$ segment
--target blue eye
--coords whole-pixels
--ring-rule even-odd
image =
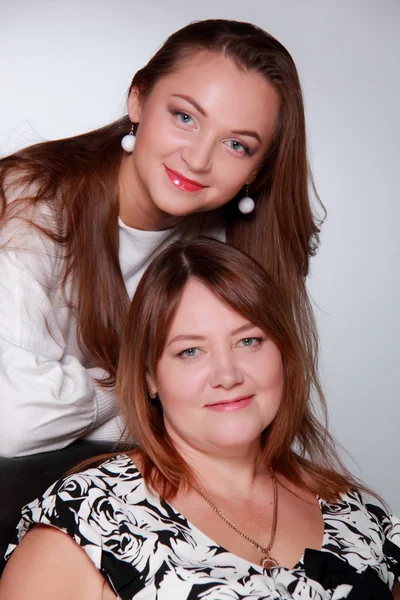
[[[177,355],[183,358],[190,358],[188,359],[194,358],[198,355],[199,349],[197,348],[189,348],[181,352]]]
[[[181,123],[186,124],[190,124],[193,122],[193,118],[188,114],[180,111],[172,111],[172,114],[176,116]]]
[[[240,154],[244,153],[249,155],[250,153],[250,149],[246,146],[236,140],[229,140],[227,143],[234,151]]]
[[[241,340],[240,341],[238,345],[242,345],[244,347],[253,347],[258,345],[261,343],[262,339],[258,337],[253,337],[249,338],[245,338]]]

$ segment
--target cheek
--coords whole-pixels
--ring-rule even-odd
[[[246,157],[238,158],[230,155],[228,151],[223,148],[221,148],[215,155],[212,165],[212,170],[214,179],[220,188],[221,192],[225,191],[227,199],[232,199],[239,191],[243,187],[250,176],[253,169],[253,165],[250,165]]]
[[[207,359],[191,364],[182,363],[173,361],[157,372],[157,379],[159,394],[166,411],[172,410],[174,408],[181,410],[191,410],[191,408],[200,406],[204,401],[204,394],[207,389],[207,384],[209,380],[209,369]]]
[[[185,143],[188,133],[177,127],[173,120],[173,116],[164,108],[154,108],[150,106],[142,112],[142,116],[141,123],[139,127],[137,143],[140,146],[145,144],[147,148],[152,154],[162,153],[172,148],[175,148]]]
[[[284,384],[284,372],[282,359],[279,350],[274,348],[273,351],[270,351],[261,356],[259,360],[255,361],[252,367],[253,376],[254,380],[260,388],[265,389],[266,392],[270,391],[282,395]]]
[[[137,133],[137,146],[153,144],[157,139],[161,140],[164,138],[163,129],[165,122],[160,117],[160,111],[154,108],[151,106],[145,106],[142,111]]]
[[[284,382],[284,373],[282,360],[280,355],[272,366],[271,364],[271,370],[270,370],[268,379],[271,386],[278,389],[283,390]]]

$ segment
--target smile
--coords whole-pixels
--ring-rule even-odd
[[[189,192],[195,192],[200,190],[207,186],[205,186],[196,181],[188,179],[179,173],[170,169],[164,165],[167,175],[171,182],[177,187],[181,190]]]
[[[251,396],[245,396],[230,400],[223,401],[213,404],[207,405],[205,407],[215,411],[222,412],[232,412],[240,410],[245,408],[250,405],[252,401],[254,396],[250,395]]]

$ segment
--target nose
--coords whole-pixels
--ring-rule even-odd
[[[199,135],[193,136],[192,140],[186,144],[182,151],[182,158],[187,165],[190,171],[195,172],[208,172],[211,170],[212,158],[214,143],[210,134]]]
[[[234,351],[230,350],[228,351],[220,352],[214,356],[211,362],[210,383],[212,387],[217,387],[221,386],[225,389],[231,389],[244,381],[242,370],[235,360]]]

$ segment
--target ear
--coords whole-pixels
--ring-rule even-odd
[[[149,391],[152,394],[156,394],[157,396],[158,390],[157,392],[157,387],[155,379],[148,373],[150,372],[146,372],[146,378]]]
[[[132,123],[139,123],[140,119],[142,102],[141,99],[141,95],[138,87],[134,86],[131,90],[129,95],[128,102],[128,112],[130,119]]]
[[[246,183],[246,185],[251,185],[251,183],[253,183],[256,178],[259,171],[260,166],[257,166],[257,167],[251,174],[248,179]]]

